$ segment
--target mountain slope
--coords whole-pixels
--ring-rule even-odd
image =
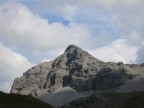
[[[44,102],[30,96],[15,94],[8,94],[1,92],[0,93],[0,108],[53,108],[52,106]]]
[[[110,93],[106,92],[108,93],[103,93],[91,94],[90,96],[83,98],[77,99],[73,101],[68,103],[65,105],[59,108],[144,108],[144,92],[138,92],[122,93],[116,93],[112,92]]]
[[[74,45],[71,45],[66,48],[65,52],[54,60],[55,61],[47,62],[43,63],[37,66],[33,67],[25,72],[22,77],[18,78],[16,78],[13,84],[11,91],[11,93],[14,93],[26,95],[30,95],[41,99],[47,102],[51,102],[48,96],[52,96],[54,100],[59,100],[57,102],[57,103],[61,103],[56,105],[54,101],[53,101],[52,105],[56,106],[60,106],[64,104],[64,103],[80,97],[86,96],[85,94],[83,95],[76,96],[77,94],[82,93],[82,94],[86,92],[90,93],[92,92],[113,91],[122,92],[139,91],[143,91],[144,89],[144,85],[141,83],[141,87],[133,89],[135,85],[134,82],[141,82],[144,80],[144,64],[123,64],[122,62],[116,63],[110,62],[106,63],[99,60],[80,48]],[[58,97],[54,95],[56,91],[60,91],[56,94],[63,94],[63,96],[70,96],[71,98],[72,99],[68,99],[69,97],[65,98],[64,102]],[[67,89],[64,89],[68,87],[74,90],[72,95]],[[131,89],[126,88],[128,83],[131,87]],[[58,90],[62,88],[66,91],[64,91]]]

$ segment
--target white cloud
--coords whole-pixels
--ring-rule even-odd
[[[114,29],[119,32],[116,34],[121,36],[121,38],[127,39],[127,41],[130,45],[134,46],[141,47],[141,40],[144,40],[144,34],[143,29],[142,29],[144,25],[144,20],[143,22],[144,16],[143,12],[144,10],[144,1],[142,0],[100,0],[70,0],[59,0],[61,1],[55,0],[51,2],[50,0],[41,0],[43,1],[38,1],[43,5],[44,2],[46,7],[49,4],[56,8],[57,6],[62,8],[64,10],[65,5],[66,3],[68,7],[70,7],[70,13],[73,12],[75,12],[71,15],[76,16],[82,18],[78,20],[83,20],[82,14],[83,16],[86,10],[86,16],[83,17],[87,17],[87,22],[85,22],[83,23],[91,22],[95,24],[91,25],[89,26],[97,26],[95,22],[105,22],[105,20],[109,20],[107,22],[112,29],[114,31]],[[104,13],[99,15],[97,11],[102,11],[100,12]],[[76,11],[71,11],[75,9],[75,8],[73,7],[76,7]],[[102,30],[106,25],[102,25],[103,26]],[[66,11],[67,15],[69,12],[67,11]],[[113,38],[115,37],[110,36]],[[110,29],[111,29],[111,28],[107,28]]]
[[[83,48],[88,47],[95,47],[101,45],[106,42],[110,43],[112,39],[110,38],[116,38],[113,36],[107,36],[109,33],[102,36],[102,32],[98,37],[92,37],[90,32],[88,26],[84,24],[78,24],[72,20],[75,15],[76,17],[77,12],[82,12],[82,9],[87,8],[85,9],[92,8],[87,5],[95,6],[96,8],[91,9],[97,9],[96,5],[103,7],[110,7],[106,10],[100,9],[103,11],[109,13],[109,17],[104,14],[104,21],[107,17],[111,20],[108,23],[114,28],[116,28],[121,37],[126,40],[125,45],[124,43],[120,50],[116,50],[117,48],[111,45],[99,48],[99,52],[113,48],[105,54],[107,61],[111,59],[111,60],[116,59],[121,60],[125,62],[133,62],[137,55],[135,54],[135,50],[141,47],[143,39],[144,41],[142,28],[144,24],[143,19],[144,18],[142,5],[144,2],[141,0],[111,0],[108,2],[105,0],[99,0],[93,1],[95,0],[86,1],[88,0],[80,1],[68,1],[64,0],[58,1],[55,0],[51,2],[49,0],[45,0],[45,2],[40,1],[38,2],[44,3],[50,5],[54,7],[60,4],[57,9],[62,15],[62,16],[70,21],[70,25],[66,26],[60,22],[49,23],[48,19],[43,18],[38,15],[34,14],[24,5],[20,3],[11,3],[13,2],[6,3],[0,6],[0,39],[6,44],[11,45],[18,48],[29,49],[33,52],[43,53],[47,53],[49,55],[53,55],[49,53],[54,49],[56,50],[60,48],[63,48],[70,44],[75,44]],[[122,49],[126,50],[130,48],[131,53],[135,56],[130,56],[124,53]],[[116,55],[111,57],[108,55]],[[141,8],[135,8],[139,6]],[[90,44],[84,44],[89,43]],[[99,17],[101,16],[96,16]],[[101,25],[104,26],[106,25]],[[50,59],[52,58],[47,58]]]
[[[73,18],[76,14],[77,7],[76,6],[72,6],[67,4],[65,4],[61,10],[63,12],[61,12],[64,18],[70,21],[73,21]]]
[[[127,40],[123,39],[119,39],[115,41],[111,44],[101,48],[95,49],[97,50],[91,50],[90,53],[97,58],[103,61],[107,62],[111,61],[113,62],[117,62],[121,61],[125,63],[134,63],[136,62],[137,52],[137,48],[132,46],[130,46],[127,44]]]
[[[79,25],[73,22],[66,26],[61,23],[56,22],[51,24],[46,19],[42,18],[39,16],[34,14],[27,8],[23,5],[18,3],[5,3],[7,4],[3,4],[0,8],[0,38],[11,45],[18,46],[31,49],[42,50],[47,50],[60,47],[63,47],[73,43],[74,44],[76,44],[80,46],[84,46],[85,45],[85,41],[91,41],[93,44],[94,42],[91,38],[89,31],[86,25],[81,24]],[[71,10],[76,10],[70,7],[70,12]],[[70,17],[73,12],[67,16]]]
[[[23,72],[24,72],[33,65],[30,63],[29,62],[25,57],[15,52],[14,52],[8,48],[6,47],[1,43],[0,44],[0,90],[5,92],[9,92],[10,89],[12,85],[14,79],[17,77],[21,76]]]

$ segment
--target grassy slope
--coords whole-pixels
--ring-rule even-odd
[[[46,103],[30,96],[27,96],[15,94],[8,94],[0,92],[0,108],[53,108],[53,107]]]

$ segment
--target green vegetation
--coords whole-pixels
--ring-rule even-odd
[[[14,94],[8,94],[0,92],[0,108],[53,108],[52,106],[48,104],[33,97],[24,95]]]

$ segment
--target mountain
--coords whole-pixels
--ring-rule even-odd
[[[116,63],[112,62],[108,62],[106,63],[102,61],[99,60],[80,48],[74,45],[69,45],[66,49],[64,53],[58,57],[53,61],[43,63],[33,67],[25,72],[22,77],[18,78],[15,79],[11,90],[11,93],[13,93],[25,95],[30,95],[38,98],[46,102],[47,102],[56,107],[61,106],[71,101],[81,97],[85,97],[89,95],[94,92],[95,93],[110,91],[121,92],[139,91],[143,91],[144,89],[144,64],[124,64],[121,62]]]
[[[24,95],[14,94],[8,94],[1,92],[0,93],[0,108],[53,108],[52,106],[48,104],[33,97]]]

